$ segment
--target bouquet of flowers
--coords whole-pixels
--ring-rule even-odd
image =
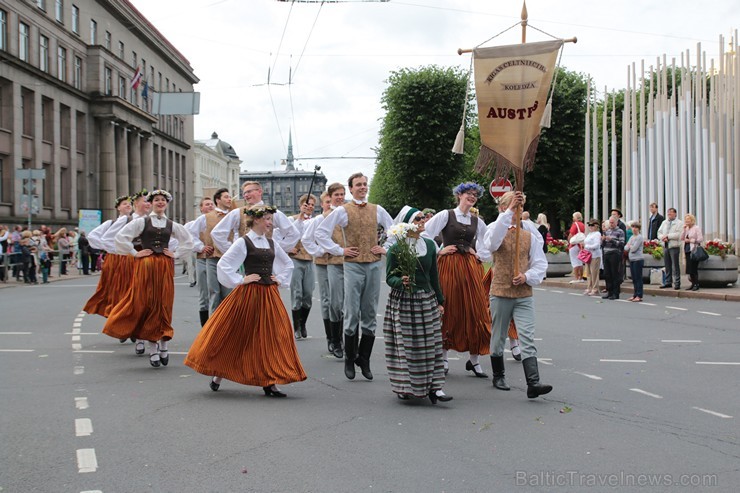
[[[720,239],[714,239],[706,243],[705,248],[706,252],[710,255],[720,256],[723,260],[726,255],[730,255],[734,254],[734,246],[728,242],[724,242]]]
[[[554,254],[561,252],[567,252],[568,241],[564,240],[552,239],[551,238],[547,240],[547,253]]]
[[[389,228],[388,235],[395,237],[396,241],[395,250],[395,254],[398,261],[398,267],[391,273],[400,277],[407,276],[409,279],[409,284],[405,286],[407,290],[411,290],[415,282],[415,275],[417,263],[417,252],[415,246],[406,241],[406,238],[418,237],[417,228],[416,224],[402,223],[398,223]]]
[[[643,253],[646,254],[652,255],[654,259],[659,260],[663,258],[664,254],[663,247],[658,240],[649,240],[644,242],[643,247]]]

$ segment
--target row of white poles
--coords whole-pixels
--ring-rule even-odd
[[[740,243],[740,55],[736,30],[729,51],[725,51],[726,40],[720,35],[719,64],[710,59],[708,66],[706,54],[698,43],[694,66],[689,50],[681,54],[679,67],[674,57],[669,65],[665,55],[646,71],[645,62],[641,62],[639,80],[635,63],[629,67],[622,114],[622,154],[621,189],[617,190],[616,98],[605,89],[600,121],[596,106],[592,101],[590,84],[585,124],[584,183],[584,216],[604,219],[611,208],[621,208],[627,220],[640,220],[644,226],[649,218],[649,204],[655,202],[663,215],[670,206],[676,209],[680,218],[689,213],[694,214],[706,240],[719,238],[736,244]]]

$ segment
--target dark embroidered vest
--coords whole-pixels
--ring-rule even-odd
[[[273,240],[268,238],[270,248],[260,248],[256,247],[248,236],[243,236],[247,250],[247,256],[243,264],[245,275],[254,274],[258,274],[262,277],[257,283],[267,285],[276,283],[271,278],[272,274],[273,262],[275,256]]]
[[[466,225],[458,222],[455,215],[454,210],[448,210],[448,219],[447,224],[440,235],[445,246],[453,245],[457,247],[457,251],[461,253],[468,253],[472,248],[474,249],[476,244],[478,217],[471,215],[471,225]]]
[[[142,249],[151,249],[154,253],[161,254],[166,247],[167,249],[173,228],[173,224],[172,220],[168,219],[164,228],[154,227],[150,216],[145,217],[145,218],[145,226],[139,238],[140,240]]]

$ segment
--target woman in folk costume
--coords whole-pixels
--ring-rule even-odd
[[[298,355],[288,314],[278,292],[278,285],[289,285],[294,264],[278,243],[269,237],[273,227],[272,220],[276,208],[262,204],[246,208],[248,234],[233,242],[218,264],[218,281],[224,285],[234,289],[211,316],[193,343],[184,363],[200,373],[211,376],[210,388],[217,392],[223,378],[242,384],[262,387],[266,397],[287,397],[277,386],[307,379]],[[240,266],[244,266],[244,276],[238,272]]]
[[[396,237],[397,242],[389,248],[387,255],[386,282],[392,289],[387,301],[383,327],[386,361],[393,392],[401,399],[406,400],[412,397],[424,398],[429,397],[432,403],[450,401],[452,397],[445,395],[442,389],[445,380],[442,342],[441,315],[444,311],[444,298],[439,284],[436,257],[437,247],[434,241],[420,236],[424,229],[424,215],[416,208],[405,206],[394,220],[394,227],[387,233]],[[416,256],[416,267],[413,280],[407,275],[402,274],[399,267],[399,252],[405,243]],[[407,226],[412,227],[404,234],[393,229]]]
[[[193,242],[189,232],[181,225],[174,222],[166,217],[165,212],[168,204],[173,198],[166,190],[154,190],[147,195],[147,201],[152,204],[152,213],[148,216],[135,219],[122,228],[115,240],[117,252],[122,255],[130,255],[134,257],[133,276],[131,280],[132,288],[128,290],[125,298],[113,308],[102,332],[118,339],[132,337],[140,341],[148,341],[150,361],[151,367],[167,366],[169,360],[168,343],[174,333],[171,323],[174,298],[174,259],[191,253],[193,246]],[[167,248],[172,237],[178,241],[177,248],[173,253]],[[134,239],[140,240],[141,250],[134,249]]]
[[[484,247],[486,224],[480,219],[469,212],[484,191],[482,187],[475,183],[462,183],[452,190],[459,204],[455,209],[441,211],[425,224],[427,238],[434,238],[441,234],[444,246],[438,253],[438,267],[440,284],[445,297],[445,310],[442,321],[445,372],[448,368],[447,351],[452,349],[458,352],[469,352],[470,358],[466,365],[466,370],[473,372],[476,377],[487,378],[481,367],[478,359],[479,355],[490,354],[491,317],[488,308],[488,296],[483,284],[484,275],[481,261],[489,260],[490,254]]]
[[[118,221],[125,221],[129,218],[132,211],[132,205],[130,196],[121,196],[116,199],[115,207],[120,216],[114,221],[110,220],[104,222],[89,233],[88,240],[92,248],[106,251],[106,257],[98,284],[95,292],[84,306],[83,311],[89,314],[97,314],[107,318],[111,308],[111,292],[113,285],[118,283],[113,281],[113,277],[126,276],[128,283],[132,270],[132,264],[126,257],[115,254],[115,244],[107,244],[103,243],[104,234]]]

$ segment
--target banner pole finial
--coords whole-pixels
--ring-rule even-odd
[[[526,30],[528,18],[528,14],[526,5],[526,1],[524,1],[521,13],[522,38],[522,44],[526,43]]]

